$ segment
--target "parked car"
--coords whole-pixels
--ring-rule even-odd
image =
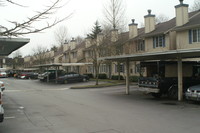
[[[0,78],[6,78],[7,77],[7,73],[5,72],[0,72]]]
[[[188,88],[186,93],[185,94],[187,100],[189,100],[200,101],[200,85],[195,85],[197,86],[193,86]]]
[[[38,77],[38,73],[30,72],[23,72],[19,74],[18,77],[22,79],[37,79]]]
[[[56,79],[58,83],[64,83],[65,84],[71,82],[82,82],[80,81],[85,82],[89,80],[89,76],[85,75],[82,75],[77,73],[71,72],[72,73],[68,73],[63,76],[61,76]]]
[[[49,76],[49,80],[51,81],[55,81],[56,79],[56,70],[49,70],[43,73],[38,75],[38,79],[41,81],[46,82],[47,81],[47,77]],[[58,76],[62,76],[66,73],[62,70],[57,70],[57,71]]]
[[[3,92],[5,89],[4,82],[0,81],[0,122],[3,122],[4,118],[4,109],[2,103],[2,98]]]

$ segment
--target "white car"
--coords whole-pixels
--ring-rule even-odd
[[[7,77],[7,73],[5,72],[0,72],[0,77],[2,78],[6,78]]]
[[[3,92],[5,89],[4,83],[1,81],[0,82],[0,122],[3,122],[4,118],[4,109],[2,105],[2,97],[3,99],[2,95],[3,97]]]

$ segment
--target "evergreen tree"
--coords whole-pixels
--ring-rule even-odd
[[[92,39],[96,39],[98,34],[102,32],[101,26],[100,26],[98,21],[96,21],[94,27],[92,29],[92,33],[89,35]]]

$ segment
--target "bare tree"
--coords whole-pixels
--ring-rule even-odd
[[[46,53],[47,53],[47,48],[40,45],[37,46],[37,47],[33,49],[33,51],[34,63],[32,64],[37,65],[45,64],[46,60],[48,60],[49,57],[48,57]]]
[[[84,41],[83,37],[79,36],[77,36],[75,40],[77,41],[77,44],[79,44],[83,42]]]
[[[200,10],[200,1],[199,0],[195,0],[193,4],[189,10],[191,11],[195,11]]]
[[[24,58],[22,58],[22,53],[18,50],[16,51],[12,54],[12,68],[15,69],[22,67],[24,64]]]
[[[102,30],[100,25],[99,25],[98,21],[96,21],[94,27],[92,29],[92,33],[87,36],[91,38],[91,42],[92,46],[86,51],[89,53],[91,62],[93,63],[93,68],[94,66],[95,71],[96,85],[98,85],[99,71],[100,65],[101,63],[102,62],[97,59],[100,57],[100,50],[98,45],[97,44],[97,36],[100,32],[101,33]]]
[[[46,9],[42,10],[44,11],[39,11],[33,16],[27,18],[22,22],[12,21],[8,21],[13,25],[12,28],[7,28],[6,26],[0,25],[0,36],[16,36],[24,35],[32,33],[37,33],[43,31],[52,27],[56,25],[61,22],[65,21],[65,20],[69,19],[72,14],[73,13],[71,13],[67,15],[63,18],[59,19],[54,19],[53,22],[49,22],[48,20],[54,15],[56,11],[64,6],[65,5],[61,5],[61,1],[63,0],[55,0],[50,6],[46,6]],[[9,2],[16,5],[21,5],[11,0],[1,0],[0,2],[0,6],[2,6],[5,2]],[[33,26],[38,22],[43,22],[47,25],[41,27],[37,27]]]
[[[122,0],[109,0],[109,4],[108,2],[104,7],[104,13],[106,22],[114,28],[112,29],[124,29],[125,17],[126,19],[125,14],[125,9],[126,9],[124,5],[123,6],[124,1]]]
[[[169,20],[169,16],[168,18],[167,16],[163,14],[159,14],[156,18],[156,24],[165,22]]]
[[[56,29],[55,33],[54,31],[55,39],[58,43],[59,45],[63,45],[68,39],[68,32],[67,27],[63,26],[61,26],[57,29]]]
[[[16,5],[24,7],[24,6],[18,3],[11,0],[0,0],[0,6],[5,6],[7,4],[5,3],[10,3]]]
[[[20,50],[15,50],[17,51],[13,52],[11,56],[12,56],[12,58],[22,57],[22,54]]]

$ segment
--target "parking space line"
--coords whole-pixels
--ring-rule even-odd
[[[22,92],[35,91],[62,91],[70,89],[68,88],[62,88],[58,89],[35,89],[21,90],[5,90],[5,92]]]
[[[4,117],[4,119],[15,119],[17,117],[13,116],[9,116],[11,117]]]

